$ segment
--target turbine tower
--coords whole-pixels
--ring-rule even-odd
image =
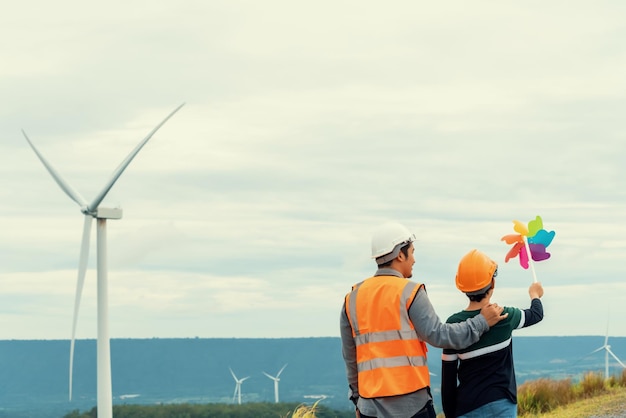
[[[276,376],[272,376],[265,372],[263,372],[266,376],[274,381],[274,387],[275,403],[279,403],[279,383],[280,379],[279,377],[280,375],[287,365],[286,363],[280,370],[277,374]]]
[[[605,337],[604,344],[600,347],[590,353],[589,355],[593,354],[602,350],[605,350],[605,379],[609,379],[609,355],[611,355],[622,367],[626,369],[626,365],[612,352],[611,347],[608,343],[608,336],[609,338],[608,329],[608,320],[607,322],[607,329]]]
[[[69,372],[69,399],[72,399],[73,356],[74,350],[77,319],[88,260],[92,218],[97,219],[97,353],[97,408],[98,418],[112,418],[112,396],[109,329],[108,322],[108,287],[106,223],[107,219],[121,219],[123,211],[119,208],[104,208],[98,207],[117,180],[137,154],[158,129],[174,115],[185,103],[176,108],[143,139],[115,170],[110,179],[90,204],[67,182],[61,176],[36,148],[23,130],[23,135],[39,159],[62,190],[75,202],[80,206],[80,210],[84,215],[84,221],[75,298],[70,349]]]
[[[241,403],[241,386],[243,382],[249,378],[249,376],[245,377],[241,379],[238,379],[235,374],[229,366],[229,368],[230,372],[234,379],[236,383],[236,385],[233,397],[233,402],[234,404],[236,398],[237,398],[239,406]]]

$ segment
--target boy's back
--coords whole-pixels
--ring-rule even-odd
[[[532,300],[530,308],[523,310],[507,306],[504,311],[508,316],[485,333],[478,342],[463,350],[444,349],[442,356],[442,402],[446,417],[458,417],[480,409],[483,416],[490,416],[485,414],[486,408],[492,408],[494,416],[515,416],[517,398],[512,346],[512,330],[533,325],[543,319],[543,308],[539,298],[544,294],[540,283],[535,283],[528,288]],[[497,265],[482,253],[474,250],[462,258],[457,275],[457,287],[465,293],[470,300],[469,306],[464,310],[450,316],[446,322],[453,323],[460,322],[477,315],[483,305],[489,303],[494,290]],[[503,409],[495,410],[491,407],[502,405]]]

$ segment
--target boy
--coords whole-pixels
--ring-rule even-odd
[[[441,388],[443,408],[446,418],[457,417],[469,418],[488,417],[517,417],[516,383],[513,363],[512,334],[513,330],[533,325],[543,320],[543,308],[540,299],[543,295],[543,289],[540,283],[533,283],[529,288],[531,307],[523,310],[506,306],[503,313],[508,313],[508,317],[495,325],[487,332],[483,334],[478,342],[463,350],[444,349],[442,356],[442,383]],[[480,312],[481,307],[491,303],[497,272],[497,264],[483,253],[474,249],[465,255],[460,261],[456,277],[456,287],[469,297],[469,305],[465,310],[448,317],[447,323],[457,323],[473,317]]]

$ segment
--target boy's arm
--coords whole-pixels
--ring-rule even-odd
[[[543,309],[542,302],[538,299],[534,299],[531,301],[531,305],[529,309],[523,309],[524,315],[524,321],[521,327],[526,327],[531,326],[539,322],[543,319]]]
[[[543,308],[542,303],[540,299],[543,295],[543,289],[541,283],[537,282],[532,284],[529,288],[529,295],[531,299],[531,305],[529,309],[523,310],[524,315],[518,327],[519,328],[531,326],[539,322],[543,319]]]
[[[453,350],[444,349],[442,356],[442,366],[441,370],[442,374],[441,389],[442,405],[446,418],[455,417],[456,407],[457,375],[458,357]]]

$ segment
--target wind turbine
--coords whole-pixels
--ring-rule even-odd
[[[238,404],[241,404],[241,386],[243,382],[249,378],[249,376],[241,379],[238,379],[230,367],[229,368],[230,372],[236,382],[236,385],[233,397],[233,401],[234,403],[236,397],[238,400]]]
[[[622,367],[626,369],[626,365],[612,352],[611,347],[608,343],[608,336],[609,338],[608,329],[608,320],[607,323],[607,329],[604,342],[602,346],[591,352],[588,356],[605,349],[605,379],[609,379],[609,355],[611,355]]]
[[[88,260],[92,218],[96,218],[97,222],[97,357],[97,408],[98,418],[112,418],[112,396],[109,329],[108,322],[108,296],[106,232],[106,219],[122,219],[122,208],[103,208],[99,206],[119,177],[141,149],[163,124],[169,120],[185,103],[176,108],[143,139],[120,164],[113,173],[110,179],[90,204],[67,182],[61,176],[36,148],[23,130],[21,130],[27,142],[61,189],[74,201],[80,206],[80,210],[84,215],[84,222],[77,280],[70,350],[69,375],[69,399],[72,400],[72,385],[73,357],[77,319]]]
[[[279,383],[280,379],[279,377],[280,375],[287,365],[286,363],[280,370],[277,374],[276,376],[272,376],[267,373],[263,371],[263,372],[266,376],[274,381],[275,402],[276,403],[280,402],[279,401]]]

